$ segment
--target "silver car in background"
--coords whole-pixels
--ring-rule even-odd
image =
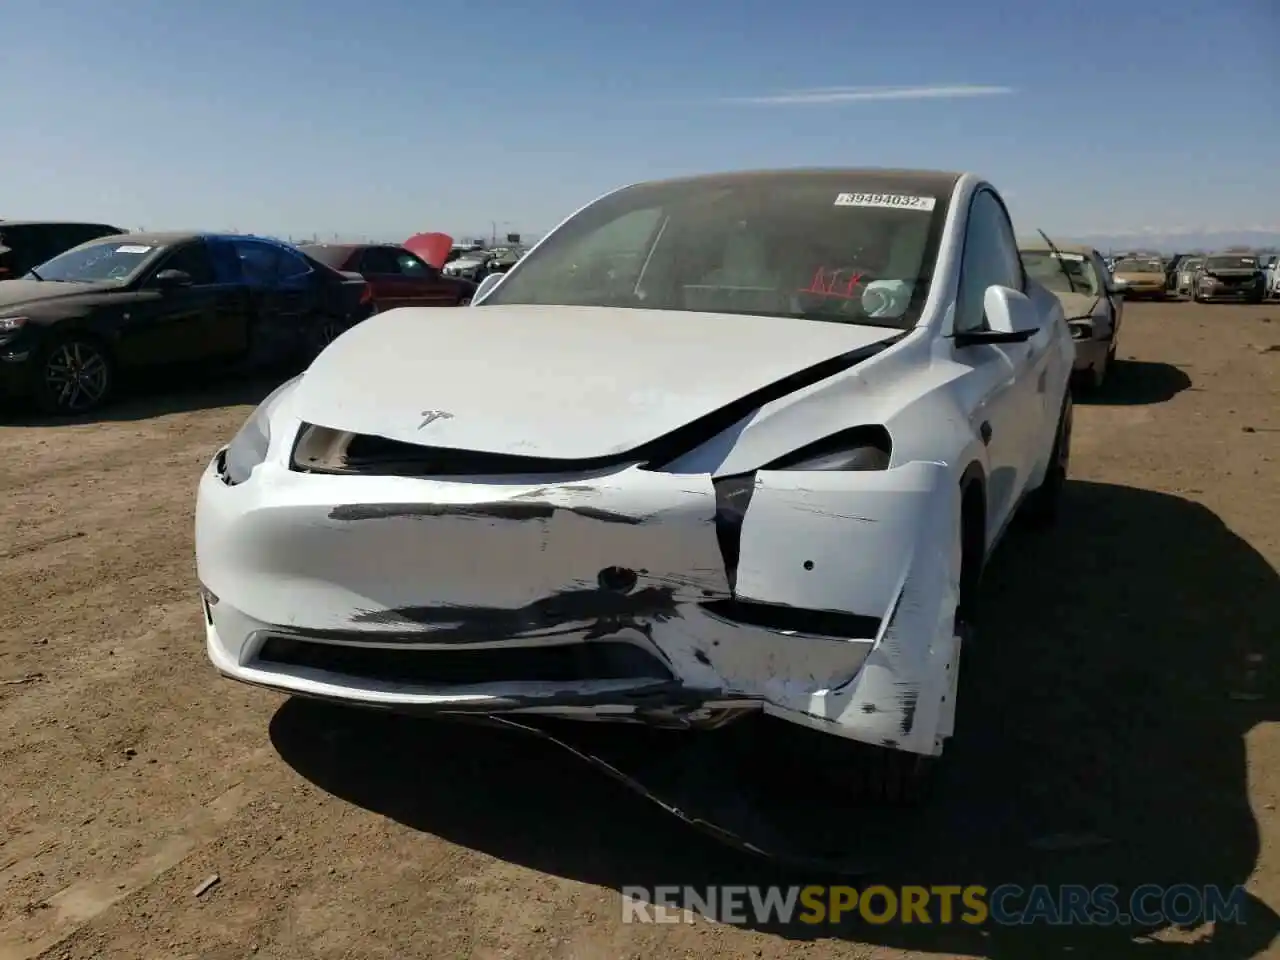
[[[1052,244],[1044,239],[1034,240],[1020,240],[1019,250],[1027,275],[1054,293],[1062,304],[1076,349],[1073,374],[1077,387],[1087,390],[1097,390],[1102,386],[1115,358],[1124,303],[1124,282],[1115,280],[1099,252],[1088,245]]]

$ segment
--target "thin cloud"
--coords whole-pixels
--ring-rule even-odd
[[[1013,94],[1015,89],[1004,86],[973,84],[893,87],[833,87],[804,89],[760,96],[724,98],[721,102],[758,105],[836,104],[841,103],[896,100],[951,99]]]

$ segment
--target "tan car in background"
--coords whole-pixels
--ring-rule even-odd
[[[1073,376],[1077,386],[1085,390],[1096,390],[1102,386],[1115,359],[1122,316],[1125,283],[1115,281],[1098,251],[1090,246],[1066,244],[1051,245],[1042,239],[1020,241],[1019,250],[1027,275],[1054,293],[1062,304],[1076,349]]]
[[[1148,258],[1123,258],[1115,264],[1113,271],[1115,279],[1125,281],[1126,287],[1124,294],[1127,299],[1165,299],[1166,293],[1167,276],[1164,262],[1158,256]]]

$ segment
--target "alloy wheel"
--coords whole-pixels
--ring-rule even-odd
[[[98,405],[106,395],[110,382],[110,371],[107,359],[100,349],[84,341],[70,341],[57,345],[49,355],[44,368],[44,381],[53,403],[58,410],[70,413],[84,412]]]

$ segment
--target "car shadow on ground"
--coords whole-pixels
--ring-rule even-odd
[[[277,386],[293,375],[289,370],[259,370],[249,374],[234,374],[178,370],[162,373],[149,373],[145,380],[121,381],[113,400],[94,413],[76,416],[48,416],[37,413],[29,404],[15,403],[0,413],[0,425],[26,427],[56,427],[77,424],[141,421],[172,414],[188,413],[234,405],[256,405]]]
[[[1076,391],[1073,395],[1076,403],[1103,406],[1111,405],[1124,406],[1150,405],[1165,402],[1192,385],[1192,380],[1186,372],[1171,364],[1122,358],[1113,362],[1103,385],[1100,389]]]
[[[1205,508],[1186,499],[1121,486],[1071,481],[1060,528],[1048,537],[1016,530],[989,565],[982,632],[965,659],[957,729],[931,804],[917,812],[851,811],[807,781],[785,783],[804,819],[838,824],[850,847],[876,866],[861,884],[1115,884],[1125,897],[1139,883],[1217,885],[1225,892],[1250,878],[1260,840],[1247,792],[1244,734],[1277,715],[1280,579],[1267,561]],[[607,887],[831,882],[722,847],[559,749],[539,740],[479,727],[396,717],[291,699],[274,716],[270,735],[281,756],[308,780],[349,802],[464,846],[541,871]],[[1165,930],[1157,941],[1135,941],[1148,927],[947,925],[842,923],[838,928],[746,924],[796,940],[833,936],[892,947],[994,957],[1038,956],[1083,949],[1088,957],[1169,953],[1238,958],[1256,956],[1280,933],[1280,918],[1259,900],[1247,899],[1241,924],[1218,924],[1212,932]]]

